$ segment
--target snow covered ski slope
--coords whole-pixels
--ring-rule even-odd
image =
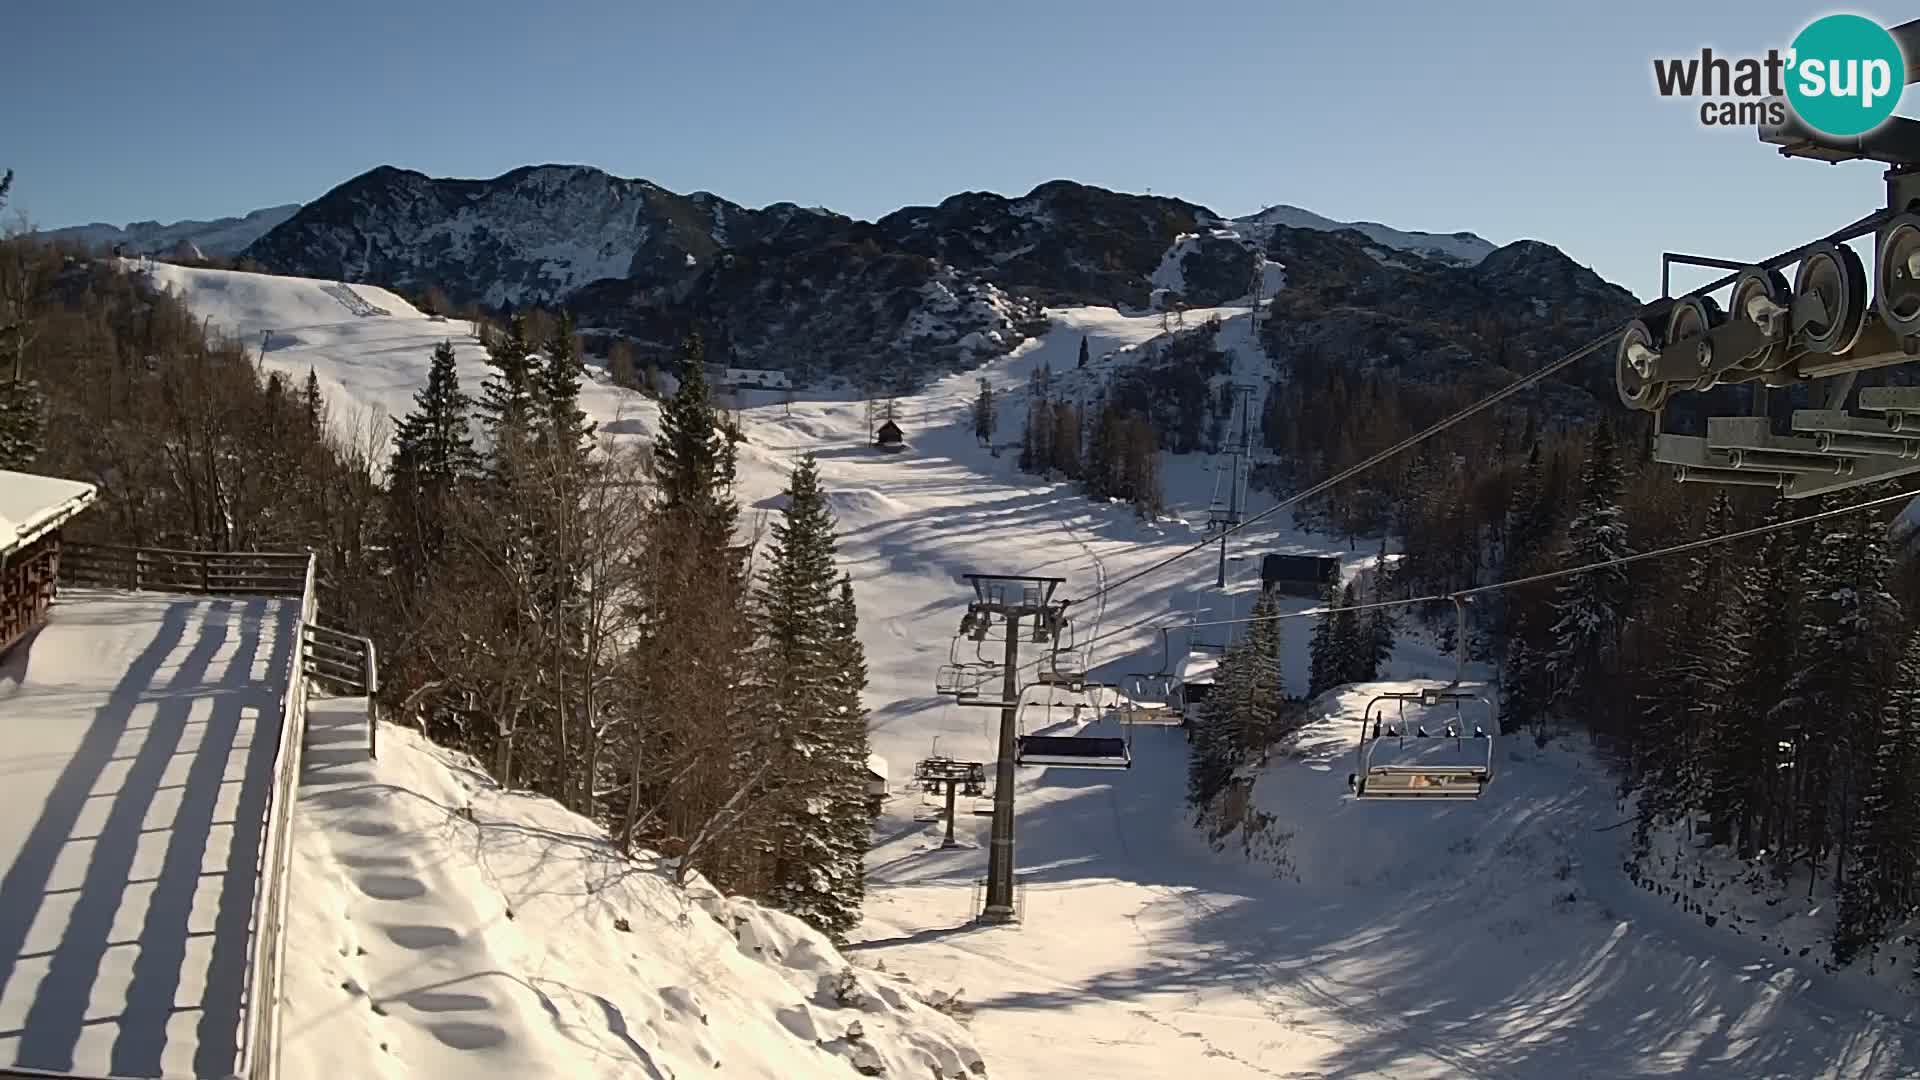
[[[0,671],[0,1020],[0,1071],[10,1066],[117,1076],[226,1076],[237,1067],[251,957],[262,831],[293,651],[297,603],[269,598],[210,599],[64,588],[45,628],[9,653]]]
[[[854,577],[869,665],[874,750],[890,761],[897,782],[869,860],[869,903],[854,957],[913,975],[920,986],[960,991],[981,1056],[997,1078],[1384,1077],[1401,1078],[1920,1077],[1920,1042],[1907,996],[1869,991],[1861,978],[1678,918],[1669,900],[1633,887],[1623,874],[1610,781],[1581,751],[1505,741],[1485,800],[1436,806],[1346,801],[1354,716],[1371,691],[1363,686],[1318,703],[1328,722],[1258,776],[1250,808],[1270,817],[1251,846],[1212,852],[1184,806],[1186,744],[1177,730],[1135,730],[1130,771],[1023,770],[1016,818],[1025,918],[1018,927],[972,928],[989,818],[963,817],[960,848],[941,851],[933,807],[898,782],[928,753],[992,761],[994,712],[957,707],[932,692],[965,606],[967,571],[1064,576],[1063,596],[1083,596],[1199,541],[1213,484],[1207,459],[1168,460],[1164,475],[1176,516],[1153,522],[1020,473],[974,440],[968,411],[981,375],[1004,391],[999,440],[1018,438],[1027,374],[1047,363],[1060,393],[1083,394],[1160,333],[1159,317],[1083,308],[1053,311],[1054,332],[975,372],[942,380],[899,403],[904,453],[871,452],[862,402],[821,398],[747,405],[738,494],[750,514],[775,512],[788,467],[803,452],[816,455],[840,525],[840,559]],[[218,324],[287,330],[299,343],[267,352],[264,363],[302,377],[311,363],[342,414],[357,405],[402,413],[444,329],[378,289],[354,288],[390,316],[351,316],[316,283],[157,268]],[[1244,614],[1257,587],[1259,554],[1274,551],[1339,556],[1351,576],[1372,559],[1275,516],[1241,536],[1227,592],[1216,591],[1210,550],[1074,610],[1083,633],[1184,616]],[[1159,635],[1140,625],[1094,652],[1096,679],[1158,668]],[[654,407],[601,383],[584,407],[623,437],[647,437]],[[1451,678],[1453,660],[1405,638],[1386,685]],[[1243,378],[1259,376],[1243,308],[1223,308],[1221,340]],[[1308,619],[1283,624],[1284,676],[1296,692],[1305,686]],[[1022,717],[1026,730],[1069,735],[1078,725],[1065,692],[1049,717],[1043,698]],[[471,343],[459,353],[470,389],[482,373]],[[1092,360],[1074,371],[1083,334]],[[551,955],[553,978],[575,960]]]

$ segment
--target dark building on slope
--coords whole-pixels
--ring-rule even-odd
[[[1262,591],[1276,591],[1283,594],[1316,597],[1323,596],[1330,587],[1337,587],[1340,581],[1341,564],[1338,558],[1300,555],[1267,554],[1262,561]]]

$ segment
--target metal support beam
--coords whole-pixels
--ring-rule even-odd
[[[1017,705],[1002,708],[998,747],[986,903],[981,915],[981,921],[1000,923],[1012,921],[1016,917],[1013,894],[1014,844],[1013,798],[1016,781],[1017,733]],[[1020,612],[1016,610],[1007,613],[1008,631],[1006,640],[1003,701],[1018,702],[1019,692],[1017,680]]]
[[[1463,595],[1456,593],[1451,597],[1456,610],[1457,623],[1456,644],[1456,675],[1449,687],[1456,687],[1464,683],[1468,637],[1468,625],[1466,604],[1467,598]]]

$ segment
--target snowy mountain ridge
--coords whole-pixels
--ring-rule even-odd
[[[297,203],[256,210],[242,216],[222,218],[209,221],[187,220],[166,224],[155,221],[142,221],[119,226],[99,222],[40,231],[40,237],[53,242],[77,244],[96,252],[109,252],[117,247],[125,254],[169,255],[186,245],[209,257],[230,257],[238,254],[260,238],[292,217],[302,208]]]
[[[1498,249],[1498,245],[1466,231],[1443,235],[1419,231],[1404,231],[1370,221],[1338,222],[1298,207],[1281,204],[1233,220],[1240,224],[1270,227],[1274,226],[1328,232],[1354,230],[1386,248],[1413,253],[1429,259],[1454,265],[1474,265]]]
[[[1212,307],[1244,299],[1262,259],[1267,265],[1266,296],[1278,290],[1280,264],[1307,265],[1294,257],[1305,247],[1334,249],[1334,264],[1355,260],[1388,276],[1455,270],[1445,288],[1472,290],[1479,279],[1465,275],[1500,249],[1473,234],[1435,235],[1364,222],[1342,223],[1286,205],[1234,220],[1180,198],[1117,192],[1067,180],[1048,181],[1019,196],[964,191],[930,206],[907,206],[870,222],[783,202],[752,210],[705,191],[682,196],[645,180],[622,179],[586,165],[541,165],[483,180],[445,179],[387,166],[341,183],[251,246],[245,254],[277,273],[378,284],[417,296],[436,286],[455,304],[565,306],[583,326],[629,341],[641,362],[666,367],[689,329],[700,327],[715,362],[778,368],[808,379],[830,374],[898,389],[1005,352],[1044,330],[1040,305],[1147,310],[1162,306]],[[941,293],[1001,297],[1005,318],[944,319],[927,301]]]

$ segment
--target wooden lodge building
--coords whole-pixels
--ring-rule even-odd
[[[0,469],[0,655],[5,653],[45,621],[55,593],[64,525],[93,502],[97,493],[93,484]]]

